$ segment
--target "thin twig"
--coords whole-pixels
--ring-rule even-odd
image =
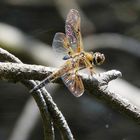
[[[35,65],[23,64],[4,62],[0,62],[0,79],[3,80],[5,79],[10,80],[14,80],[16,82],[24,80],[28,80],[32,79],[37,80],[42,80],[48,76],[51,73],[56,70],[58,70],[55,68],[42,66],[40,65]],[[111,80],[112,80],[116,77],[117,78],[120,74],[121,76],[120,72],[114,70],[104,73],[100,73],[99,75],[97,74],[93,76],[95,78],[93,79],[92,79],[94,84],[98,82],[102,87],[103,83],[102,79],[107,81],[104,81],[104,84],[108,84],[105,82]],[[88,78],[90,77],[86,74],[82,75],[84,74],[78,73],[84,78],[82,79],[91,81],[92,80]],[[88,76],[87,78],[85,77]]]
[[[49,111],[54,121],[57,126],[61,131],[62,139],[67,140],[74,140],[73,136],[65,119],[63,115],[59,109],[58,108],[56,104],[54,103],[52,98],[48,92],[46,92],[42,91],[43,96],[48,106]]]
[[[33,65],[23,64],[22,62],[22,64],[5,62],[0,62],[0,75],[1,75],[0,79],[3,80],[6,78],[6,79],[10,79],[16,81],[28,80],[32,79],[41,80],[47,76],[54,70],[53,68],[49,68],[44,66]]]
[[[50,117],[48,112],[46,111],[49,109],[49,110],[51,113],[51,114],[55,114],[59,116],[51,116],[52,117],[54,117],[54,121],[55,121],[59,129],[60,129],[61,135],[64,139],[65,140],[72,140],[74,139],[71,131],[65,119],[64,118],[63,114],[61,112],[57,107],[52,99],[51,100],[47,99],[46,99],[47,97],[51,97],[49,93],[43,88],[42,87],[41,92],[37,91],[33,93],[32,94],[32,95],[35,99],[38,105],[41,112],[42,118],[43,118],[43,122],[47,122],[45,123],[44,124],[45,134],[45,139],[54,139],[54,132],[52,127],[52,123],[50,119],[51,119]],[[31,89],[38,84],[40,83],[32,80],[26,81],[28,80],[22,80],[21,82],[27,87],[30,89]],[[12,55],[8,52],[0,48],[0,56],[2,52],[2,56],[3,60],[4,58],[3,52],[6,56],[5,55],[6,59],[8,56],[10,60],[10,56],[12,62],[14,61],[14,56]],[[49,101],[48,103],[46,102],[44,102],[44,96],[46,101],[48,100]],[[47,103],[48,106],[48,108],[47,108],[46,104]],[[51,126],[52,129],[50,129],[50,124]],[[15,65],[17,63],[13,63]],[[18,60],[19,62],[21,61],[19,60]],[[16,61],[16,56],[15,59]],[[57,118],[58,120],[55,119]],[[45,116],[43,115],[47,115]],[[56,112],[57,111],[59,112]]]
[[[54,134],[52,122],[51,118],[47,109],[46,103],[40,91],[37,91],[36,94],[33,95],[34,99],[35,99],[38,106],[40,110],[41,115],[43,120],[44,134],[45,138],[43,139],[47,140],[50,139],[48,140],[53,140],[54,138]],[[21,63],[22,63],[19,59],[5,50],[1,48],[0,49],[0,59],[12,62]],[[26,86],[30,86],[30,88],[32,88],[38,84],[33,81],[28,81],[22,80],[24,81],[20,81]]]
[[[48,52],[48,50],[46,50],[43,44],[44,43],[40,43],[40,44],[38,43],[33,42],[35,41],[31,42],[33,41],[27,42],[29,41],[26,42],[28,45],[25,46],[29,46],[29,44],[32,46],[34,46],[37,50],[36,51],[38,52],[40,50],[43,50],[41,54],[45,52]],[[63,133],[63,131],[66,127],[63,128],[63,125],[62,127],[63,129],[62,130],[60,129],[62,136],[63,134],[65,135],[65,139],[66,139],[70,140],[68,139],[71,138],[71,140],[73,139],[73,137],[69,127],[68,126],[66,120],[65,123],[67,126],[67,128]],[[2,59],[2,60],[6,57],[7,59],[7,55],[11,57],[13,61],[15,58],[17,61],[17,58],[8,52],[3,49],[0,49],[0,59]],[[21,34],[21,38],[22,36],[24,41],[25,40],[27,39],[25,38],[24,35]],[[31,84],[25,83],[24,82],[25,86],[27,86]],[[63,123],[63,119],[59,120],[59,121]],[[42,44],[42,47],[41,49],[37,46],[41,46],[41,45]],[[28,88],[33,88],[33,85],[35,84],[31,85],[32,86]],[[68,133],[66,134],[64,134],[66,132],[68,131]],[[50,58],[49,55],[48,58]],[[21,62],[19,59],[18,62],[20,61]],[[29,81],[32,82],[34,81]],[[41,89],[44,90],[46,89]],[[62,113],[61,115],[63,116]],[[40,45],[36,45],[38,44]],[[40,49],[37,49],[38,48]],[[46,126],[47,128],[47,125]]]
[[[121,74],[119,71],[113,70],[112,71],[104,72],[105,73],[96,74],[92,77],[90,77],[86,74],[83,74],[79,73],[84,81],[85,86],[87,90],[88,90],[95,95],[96,95],[97,98],[100,98],[108,102],[113,106],[118,108],[118,110],[124,112],[122,113],[126,114],[139,123],[140,123],[140,109],[138,108],[130,102],[119,95],[115,93],[110,91],[108,87],[108,82],[109,82],[114,79],[121,76]],[[11,68],[13,69],[14,68],[16,69],[19,65],[20,71],[21,73],[22,69],[24,70],[28,70],[29,70],[29,74],[28,71],[24,71],[25,73],[27,72],[27,75],[32,75],[28,77],[22,77],[22,75],[20,75],[22,79],[27,78],[31,79],[30,78],[32,77],[33,79],[34,71],[40,70],[37,75],[37,72],[35,78],[40,77],[45,78],[45,74],[43,73],[51,73],[56,69],[52,68],[49,68],[41,66],[32,65],[28,65],[24,64],[22,66],[18,64],[9,63],[5,64],[5,63],[0,63],[0,67],[3,64],[7,66],[7,65],[11,65],[11,67],[8,71],[10,71]],[[52,99],[48,99],[51,97],[48,97],[47,99],[48,101],[46,102],[48,102]],[[95,93],[93,89],[96,89],[96,91]],[[33,70],[33,76],[32,74],[31,70],[32,72]],[[14,79],[16,80],[15,76]],[[25,67],[25,69],[24,68],[21,67]],[[5,74],[0,75],[1,76]],[[15,71],[13,74],[14,75]],[[53,115],[56,116],[58,115]],[[6,76],[5,78],[7,78]],[[44,97],[46,97],[45,95]]]
[[[96,94],[99,94],[95,97],[100,98],[105,101],[105,102],[109,104],[113,107],[114,107],[121,112],[126,115],[130,118],[132,119],[139,124],[140,124],[140,108],[136,106],[131,102],[128,100],[124,98],[120,95],[115,93],[116,92],[110,91],[110,89],[108,88],[100,88],[98,93]]]
[[[89,79],[89,77],[85,76],[84,75],[84,79],[86,87],[91,90],[89,90],[91,94],[97,97],[97,98],[102,100],[107,103],[113,107],[117,109],[124,114],[135,121],[140,124],[140,109],[132,103],[118,94],[113,91],[111,91],[108,85],[109,81],[121,76],[121,73],[119,71],[113,70],[114,71],[110,71],[99,74],[97,74],[93,77]],[[95,89],[96,87],[94,85],[100,85],[97,91],[95,93]],[[89,83],[88,81],[91,81],[89,85]],[[91,88],[93,85],[94,87],[94,88]],[[88,87],[90,86],[90,88]]]

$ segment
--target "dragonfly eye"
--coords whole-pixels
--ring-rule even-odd
[[[94,65],[100,65],[104,62],[105,58],[104,54],[102,54],[98,52],[97,52],[93,54],[95,55],[94,56],[93,61]]]

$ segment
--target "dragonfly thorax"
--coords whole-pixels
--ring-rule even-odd
[[[86,58],[91,62],[93,61],[93,53],[91,52],[86,52],[84,53]]]

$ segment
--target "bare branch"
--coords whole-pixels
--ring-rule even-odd
[[[48,76],[51,73],[55,70],[57,70],[56,68],[48,67],[37,65],[22,64],[14,63],[9,63],[0,62],[0,79],[3,80],[5,79],[10,80],[14,80],[15,82],[24,80],[28,80],[32,79],[37,80],[42,80]],[[87,81],[87,83],[94,83],[92,84],[100,86],[107,85],[108,83],[108,82],[121,76],[121,72],[114,70],[106,72],[103,73],[97,74],[96,73],[93,77],[89,77],[89,75],[81,73],[78,74],[83,78],[84,81]]]
[[[48,107],[44,98],[42,94],[42,91],[46,92],[46,90],[44,89],[40,89],[42,90],[37,91],[34,93],[32,93],[32,95],[34,98],[38,106],[43,120],[44,136],[44,140],[54,140],[54,131],[52,119],[49,110],[48,112]],[[32,80],[24,80],[20,82],[25,85],[28,89],[32,89],[34,87],[38,84],[40,83]]]
[[[37,103],[41,113],[43,120],[44,128],[45,140],[48,139],[53,140],[54,138],[54,132],[53,130],[51,118],[50,118],[49,114],[51,111],[51,114],[55,114],[58,116],[51,116],[56,123],[58,128],[60,129],[61,135],[65,140],[72,140],[74,139],[71,131],[63,115],[56,105],[52,99],[50,100],[51,97],[50,95],[43,87],[42,89],[33,93],[32,94],[32,95]],[[27,87],[30,89],[31,89],[36,86],[40,82],[36,82],[32,80],[22,80],[21,82]],[[0,53],[5,54],[5,58],[7,58],[8,57],[10,61],[10,56],[12,63],[15,60],[16,63],[16,58],[16,57],[12,55],[8,52],[2,49],[1,49]],[[49,113],[47,112],[48,110],[50,111]],[[49,97],[50,97],[49,99],[46,98]],[[17,64],[15,63],[13,63],[13,64]],[[49,101],[47,102],[46,102],[47,100]],[[4,59],[4,54],[3,57]],[[45,101],[44,100],[45,97]],[[47,103],[47,107],[46,105]],[[20,60],[19,61],[20,63]]]
[[[113,91],[111,91],[108,85],[108,83],[112,80],[122,76],[121,72],[115,70],[111,70],[113,71],[110,71],[95,75],[94,77],[89,80],[90,79],[86,76],[84,76],[84,80],[86,80],[88,81],[84,84],[86,84],[86,87],[89,91],[89,88],[90,90],[90,93],[97,97],[99,99],[103,100],[103,101],[108,103],[109,104],[113,107],[118,109],[118,110],[132,119],[138,123],[140,123],[140,109],[132,103],[118,94]],[[90,86],[90,89],[89,87],[88,83],[87,85],[86,83],[89,81],[91,81]],[[93,86],[95,85],[98,85],[98,87]],[[94,88],[91,88],[92,87]]]
[[[44,132],[45,140],[47,139],[52,140],[54,139],[54,132],[51,118],[48,112],[47,107],[45,101],[42,97],[42,95],[40,91],[37,91],[35,95],[33,95],[34,99],[35,99],[38,106],[40,110],[41,115],[43,120]],[[2,60],[11,61],[9,62],[23,63],[17,58],[16,57],[5,50],[4,49],[0,48],[0,58],[2,58]],[[22,81],[22,83],[26,86],[32,85],[29,87],[32,88],[38,84],[39,83],[35,83],[34,81]],[[18,134],[18,131],[17,132]]]
[[[49,68],[44,66],[33,65],[29,65],[21,63],[21,64],[18,63],[0,62],[0,75],[1,75],[0,79],[2,80],[6,79],[13,80],[16,82],[17,81],[28,80],[32,79],[37,80],[41,80],[51,73],[54,69],[53,68]]]
[[[91,92],[89,93],[91,93],[98,98],[110,104],[114,107],[116,108],[123,113],[128,115],[129,117],[133,119],[139,123],[140,123],[140,109],[134,105],[129,101],[125,99],[116,93],[115,93],[111,91],[110,90],[108,86],[108,82],[121,76],[121,73],[118,71],[114,70],[103,73],[97,74],[92,77],[87,76],[89,75],[79,73],[82,77],[84,81],[85,88]],[[43,73],[49,74],[50,72],[54,72],[52,71],[56,69],[54,69],[41,66],[37,66],[33,65],[34,66],[23,64],[22,67],[19,65],[17,65],[17,67],[20,66],[20,68],[25,67],[25,69],[29,68],[30,70],[29,75],[30,75],[32,70],[35,71],[39,70],[38,72],[39,78],[42,74],[43,75],[42,78],[44,77],[45,79],[46,75]],[[34,77],[37,78],[37,77],[38,76]],[[45,94],[44,98],[46,96]],[[44,68],[44,72],[43,70]],[[31,77],[33,77],[32,75]]]
[[[126,99],[124,98],[120,95],[112,91],[110,91],[109,87],[103,87],[99,88],[98,92],[95,93],[94,90],[90,91],[90,93],[97,97],[97,98],[102,100],[108,104],[109,104],[114,108],[116,108],[120,112],[126,115],[130,118],[132,119],[139,124],[140,124],[140,111],[139,107],[136,106],[132,103]]]
[[[67,123],[63,115],[59,109],[58,108],[56,104],[54,103],[52,98],[48,92],[46,92],[42,91],[43,96],[48,106],[49,111],[53,119],[57,126],[61,131],[62,135],[62,139],[67,140],[74,140],[73,136],[70,129],[69,128]]]
[[[7,51],[1,48],[0,49],[0,60],[2,61],[6,61],[18,63],[22,63],[19,59]]]
[[[50,122],[51,119],[50,116],[47,117],[47,110],[46,102],[44,102],[44,99],[42,93],[46,95],[46,93],[49,97],[50,96],[48,92],[44,89],[41,89],[41,91],[42,92],[38,91],[34,94],[33,92],[33,97],[34,97],[40,109],[43,120],[43,122],[47,122],[46,123],[42,123],[44,124],[45,137],[46,136],[48,137],[44,139],[49,139],[50,136],[50,140],[51,139],[55,139],[52,137],[51,136],[54,136],[53,128],[51,129],[50,130],[50,126],[52,126],[52,122],[49,124],[47,124],[49,120]],[[52,106],[52,108],[48,110],[50,110],[55,114],[60,114],[58,118],[60,120],[55,120],[53,121],[58,121],[58,123],[56,123],[61,132],[62,137],[67,140],[72,140],[74,139],[71,131],[65,119],[64,118],[63,114],[59,111],[60,112],[54,112],[59,110],[58,107],[56,111],[56,105],[54,110],[52,110],[53,106],[53,104],[55,104],[52,99],[50,103],[49,101],[49,108],[51,104]],[[4,59],[10,61],[11,59],[11,62],[17,62],[21,64],[22,64],[20,60],[13,55],[8,52],[5,50],[1,48],[0,49],[0,57],[2,53],[2,59]],[[27,87],[30,89],[31,89],[35,86],[36,86],[37,83],[36,82],[32,80],[29,81],[25,80],[20,81]],[[44,120],[47,118],[48,120]],[[15,65],[17,64],[15,63],[14,63]],[[49,112],[48,114],[49,115]]]
[[[86,83],[86,87],[90,92],[93,95],[107,103],[113,107],[117,109],[124,114],[135,121],[140,124],[140,111],[139,107],[136,106],[131,102],[120,95],[116,93],[113,91],[111,91],[108,85],[108,83],[112,80],[122,76],[121,72],[114,70],[106,72],[100,74],[96,74],[94,77],[89,79],[87,76],[84,76],[84,79]],[[88,81],[91,81],[90,85]],[[97,87],[93,85],[98,85],[98,87]],[[86,81],[87,79],[87,83]],[[88,87],[90,86],[90,88]],[[94,88],[91,88],[92,87]]]
[[[88,82],[91,86],[91,83],[94,87],[94,85],[99,87],[102,86],[107,86],[110,81],[122,76],[121,72],[116,70],[109,70],[111,71],[104,72],[97,74],[92,75],[94,76],[90,76],[86,74],[79,74],[81,75],[83,80],[84,80],[85,84],[88,84]]]
[[[95,95],[96,97],[106,101],[107,102],[109,102],[112,106],[117,107],[118,110],[124,112],[122,113],[126,114],[138,122],[140,122],[140,109],[138,108],[130,102],[119,95],[109,90],[108,85],[108,84],[110,81],[119,77],[121,77],[121,72],[120,72],[116,70],[112,70],[110,71],[109,71],[98,74],[93,75],[93,77],[90,77],[90,76],[86,74],[80,73],[79,74],[82,78],[84,82],[85,88]],[[11,63],[0,63],[0,72],[0,77],[4,76],[4,73],[1,76],[1,72],[3,68],[2,66],[1,68],[2,64],[3,66],[8,68],[9,69],[5,72],[11,71],[10,72],[13,76],[20,68],[20,72],[23,73],[21,72],[27,73],[28,77],[23,77],[22,73],[20,76],[21,79],[28,78],[34,78],[34,75],[36,75],[34,79],[39,78],[39,81],[47,76],[47,74],[51,73],[56,69],[41,66],[31,65],[21,64],[23,65]],[[49,97],[46,99],[46,94],[44,97],[46,101],[47,100],[51,97]],[[59,80],[55,82],[60,82]],[[59,115],[55,115],[53,116],[57,116]],[[8,75],[7,77],[4,78],[8,78]],[[34,73],[35,71],[36,73],[36,74]],[[17,78],[15,77],[14,77],[15,79]],[[19,80],[18,77],[17,80]],[[57,111],[56,111],[57,113],[59,112]],[[96,88],[96,93],[95,91]],[[47,101],[48,102],[51,100]],[[12,68],[12,72],[11,70]],[[31,74],[33,73],[33,75]],[[12,79],[11,77],[10,79]],[[13,74],[12,73],[13,71]]]

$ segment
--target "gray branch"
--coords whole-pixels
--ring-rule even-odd
[[[90,93],[95,96],[99,99],[105,102],[115,108],[119,110],[119,112],[121,112],[138,123],[140,124],[140,109],[132,103],[120,95],[110,90],[108,84],[111,80],[115,79],[122,76],[121,72],[115,70],[111,70],[113,71],[104,72],[100,74],[96,74],[95,76],[89,78],[87,75],[83,76],[84,78],[85,85],[86,89],[89,89]]]
[[[50,116],[48,112],[48,110],[51,111],[51,115],[52,113],[57,115],[57,119],[56,120],[55,115],[53,119],[56,123],[61,132],[62,137],[66,140],[72,140],[74,139],[70,129],[68,126],[68,125],[62,114],[59,110],[55,104],[55,108],[53,108],[54,103],[53,100],[49,100],[49,102],[45,102],[48,100],[46,99],[49,95],[50,96],[48,92],[44,89],[41,89],[41,91],[37,91],[34,93],[32,95],[36,101],[41,113],[42,119],[43,117],[43,121],[44,129],[45,139],[52,140],[54,139],[54,132],[52,126],[52,122]],[[12,62],[17,62],[13,64],[19,63],[22,64],[22,62],[17,58],[16,57],[5,50],[1,48],[0,49],[0,59],[5,60],[11,61]],[[32,80],[21,80],[21,81],[24,85],[30,89],[31,89],[39,83]],[[45,100],[44,98],[45,96]],[[53,117],[52,115],[51,117]],[[57,111],[59,112],[56,112]]]
[[[116,70],[112,70],[98,74],[93,75],[92,77],[88,75],[83,73],[79,73],[79,74],[82,78],[84,82],[85,88],[98,98],[101,99],[115,107],[120,111],[127,115],[139,123],[140,123],[140,109],[127,100],[122,97],[116,93],[110,91],[108,87],[108,84],[110,81],[122,76],[121,72],[120,72]],[[0,63],[0,75],[1,79],[5,79],[10,80],[14,79],[14,81],[18,81],[22,79],[32,79],[41,80],[43,79],[55,70],[57,69],[55,68],[53,68],[35,65],[20,64],[10,63]],[[54,82],[62,83],[61,82],[59,79]],[[56,115],[55,115],[53,116],[58,116]],[[13,76],[8,76],[11,75]],[[47,100],[49,99],[48,97]]]
[[[44,139],[47,140],[45,139],[53,140],[54,138],[54,133],[52,121],[49,113],[47,109],[47,106],[44,99],[43,98],[40,91],[39,91],[34,95],[33,96],[38,106],[43,120],[44,134]],[[16,57],[10,53],[5,50],[1,48],[0,49],[0,60],[13,62],[21,64],[23,63]],[[33,81],[22,80],[24,81],[21,81],[24,85],[30,88],[36,87],[35,86],[39,83],[36,83],[36,82],[32,80]]]
[[[132,119],[139,124],[140,124],[140,108],[136,106],[128,100],[124,98],[120,95],[115,93],[115,92],[110,91],[108,87],[106,88],[100,88],[97,96],[97,93],[96,96],[97,97],[100,99],[101,97],[103,101],[104,100],[107,103],[111,105],[111,106],[116,108],[117,109],[121,112],[122,112],[130,118]]]
[[[18,63],[0,62],[0,75],[1,75],[0,79],[2,80],[6,79],[8,80],[12,80],[16,82],[19,81],[26,80],[30,80],[32,79],[37,80],[41,80],[45,78],[47,76],[54,70],[53,68],[49,68],[44,66],[32,65],[22,64],[24,63],[20,64]]]
[[[58,69],[55,68],[42,66],[40,65],[35,65],[23,64],[4,62],[0,62],[0,79],[3,80],[14,80],[16,82],[24,80],[32,80],[30,79],[39,80],[43,80],[45,78],[54,71]],[[108,82],[121,76],[121,72],[120,72],[116,70],[110,70],[112,71],[105,72],[98,74],[93,75],[93,77],[88,75],[89,74],[79,73],[79,74],[86,83],[93,83],[93,85],[101,86],[109,84],[108,83]],[[60,82],[60,80],[56,80],[56,82]]]

